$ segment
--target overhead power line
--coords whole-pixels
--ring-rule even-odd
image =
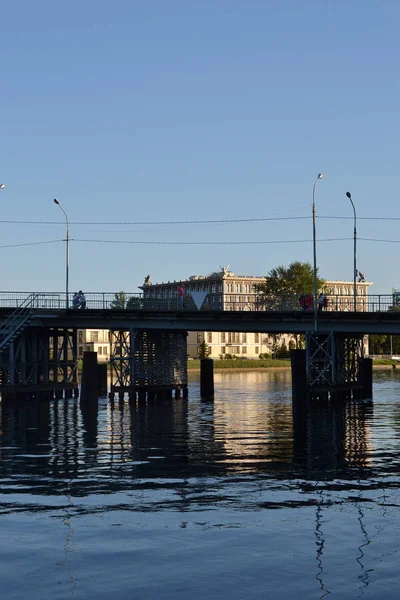
[[[116,240],[90,239],[70,238],[71,242],[104,244],[147,245],[176,245],[180,246],[197,245],[260,245],[283,244],[312,243],[311,239],[266,240],[220,241],[183,241],[137,240]],[[21,243],[0,245],[0,248],[9,248],[50,244],[65,242],[65,238],[54,240],[46,240],[34,242],[27,242]],[[359,241],[400,244],[400,240],[375,238],[370,238],[358,237]],[[353,240],[353,237],[344,237],[340,238],[324,238],[318,239],[318,243],[328,242],[345,241]]]
[[[248,218],[226,219],[190,220],[152,221],[69,221],[70,225],[77,225],[126,226],[135,225],[139,226],[154,225],[195,225],[249,223],[285,221],[312,220],[312,215],[307,216],[303,215],[301,216],[279,217],[262,217]],[[13,220],[10,219],[6,220],[0,220],[0,224],[25,225],[65,225],[65,222],[61,221]],[[381,221],[400,221],[400,217],[392,216],[387,217],[377,216],[367,217],[357,216],[358,221],[364,220]],[[326,220],[353,220],[353,216],[343,215],[318,215],[317,219]]]
[[[290,217],[270,217],[254,218],[230,219],[208,220],[193,220],[171,221],[92,221],[69,221],[69,225],[152,225],[165,225],[188,224],[215,224],[253,222],[280,221],[308,219],[311,217],[305,216]],[[62,221],[40,221],[18,220],[0,220],[0,223],[9,224],[29,224],[52,225],[63,225],[66,223]]]
[[[21,243],[13,244],[0,245],[0,248],[21,247],[24,246],[29,246],[47,244],[51,244],[61,242],[66,240],[59,239],[61,240],[50,240],[46,241],[30,242]]]
[[[256,241],[252,240],[248,241],[204,241],[171,241],[147,240],[143,241],[135,240],[107,240],[85,239],[74,238],[70,241],[88,243],[120,244],[149,245],[230,245],[245,245],[268,244],[284,244],[307,243],[312,243],[311,239],[268,240],[264,240]],[[333,238],[319,239],[318,242],[346,241],[354,239],[351,237],[346,237],[344,238]]]
[[[400,240],[385,239],[373,238],[368,238],[360,237],[359,240],[373,242],[392,243],[400,243]]]

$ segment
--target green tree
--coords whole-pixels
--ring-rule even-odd
[[[394,355],[400,355],[400,336],[396,335],[383,335],[375,334],[373,335],[369,335],[369,352],[371,355],[390,354],[392,350]]]
[[[205,340],[200,344],[199,349],[199,358],[202,359],[207,358],[209,357],[211,353],[211,349]]]
[[[143,308],[143,303],[141,298],[137,296],[132,296],[127,299],[126,306],[126,308],[130,310],[138,310],[142,308]]]
[[[113,309],[125,309],[127,304],[128,298],[127,294],[125,292],[121,291],[119,292],[114,294],[114,298],[112,302],[110,304],[110,308]]]
[[[284,297],[290,297],[313,293],[314,287],[314,273],[313,268],[310,263],[305,263],[298,261],[290,263],[288,267],[282,266],[271,269],[266,277],[265,283],[260,284],[256,287],[256,291],[262,303],[267,303],[271,301],[276,303],[277,298]],[[322,291],[325,285],[325,280],[319,278],[317,273],[317,290]]]
[[[282,344],[279,346],[278,347],[276,354],[276,358],[285,358],[289,357],[289,352],[287,347],[285,341],[282,341]]]
[[[270,337],[272,337],[272,345],[271,349],[272,353],[272,358],[276,358],[279,352],[280,344],[280,335],[278,334],[274,334]]]

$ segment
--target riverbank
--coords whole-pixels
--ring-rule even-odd
[[[214,370],[223,370],[227,369],[236,371],[249,369],[252,370],[281,370],[290,369],[291,367],[290,359],[251,359],[245,360],[240,359],[218,360],[214,359]],[[387,359],[375,359],[373,362],[373,369],[392,369],[396,367],[400,369],[400,365],[399,361]],[[200,371],[200,360],[188,360],[188,371]]]
[[[236,371],[241,370],[256,370],[260,371],[269,370],[286,370],[291,368],[290,359],[238,359],[218,360],[214,359],[214,370],[220,370],[222,371],[227,369]],[[398,361],[387,359],[377,359],[373,361],[373,369],[387,369],[400,368],[400,362]],[[189,360],[187,364],[188,372],[192,372],[200,371],[200,360],[194,359],[193,360]],[[81,358],[78,362],[78,370],[81,374],[82,368],[82,362]]]
[[[275,368],[286,369],[290,368],[290,359],[273,359],[234,359],[220,360],[214,359],[214,370],[236,369],[234,370],[243,369],[268,369]],[[200,360],[194,359],[192,360],[188,360],[187,367],[188,365],[188,371],[200,370]]]

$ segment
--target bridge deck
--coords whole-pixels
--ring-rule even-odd
[[[314,316],[312,312],[294,311],[222,311],[152,310],[102,309],[71,310],[38,308],[32,310],[29,327],[50,327],[88,329],[131,329],[129,328],[198,331],[268,332],[275,333],[304,333],[314,330]],[[318,314],[318,330],[322,332],[381,334],[400,334],[400,312],[355,312],[329,311]],[[0,324],[6,320],[15,309],[2,307],[0,311]]]

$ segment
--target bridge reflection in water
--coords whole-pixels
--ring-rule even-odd
[[[195,527],[195,544],[200,529],[226,540],[224,526],[235,527],[243,552],[255,552],[254,557],[268,570],[274,562],[264,544],[273,543],[282,567],[287,560],[292,568],[304,564],[301,557],[305,554],[316,588],[320,597],[335,590],[332,561],[334,548],[339,557],[346,553],[346,572],[352,571],[359,591],[369,584],[371,522],[380,510],[378,501],[374,511],[368,511],[365,502],[381,495],[382,477],[388,466],[380,463],[378,456],[389,430],[385,429],[377,443],[377,431],[388,426],[379,407],[380,426],[372,436],[376,409],[370,401],[350,402],[340,405],[318,406],[308,415],[303,436],[293,432],[290,374],[286,372],[216,373],[218,391],[213,401],[200,399],[197,377],[191,382],[189,399],[178,398],[167,401],[108,401],[101,399],[92,406],[82,405],[75,399],[25,403],[1,402],[0,453],[1,513],[32,519],[39,514],[40,528],[47,518],[59,536],[60,515],[67,534],[66,546],[81,550],[75,558],[66,554],[70,571],[79,583],[85,554],[84,531],[91,531],[99,548],[103,548],[105,530],[118,547],[118,532],[110,526],[122,522],[121,535],[130,536],[134,549],[138,538],[135,534],[142,528],[158,560],[166,560],[166,548],[156,549],[176,528]],[[343,522],[352,527],[352,540],[345,539],[343,548],[338,540]],[[96,539],[96,524],[100,520],[102,524]],[[177,541],[171,557],[176,557]],[[257,532],[249,536],[250,526]]]
[[[79,404],[78,400],[31,401],[27,403],[3,402],[1,406],[1,451],[3,459],[1,468],[3,477],[8,475],[22,487],[30,487],[35,479],[44,477],[39,488],[48,487],[48,493],[64,493],[65,480],[72,479],[73,494],[78,495],[135,486],[135,479],[167,477],[186,478],[269,473],[278,478],[286,478],[291,475],[318,480],[323,474],[361,467],[364,478],[372,468],[369,423],[373,415],[372,403],[367,401],[325,406],[319,404],[308,414],[304,429],[296,427],[292,433],[292,413],[289,391],[282,401],[282,376],[276,379],[276,399],[265,404],[246,401],[245,390],[236,402],[177,399],[165,401],[100,401],[92,405]],[[274,397],[274,381],[272,377],[268,384],[269,393]]]

